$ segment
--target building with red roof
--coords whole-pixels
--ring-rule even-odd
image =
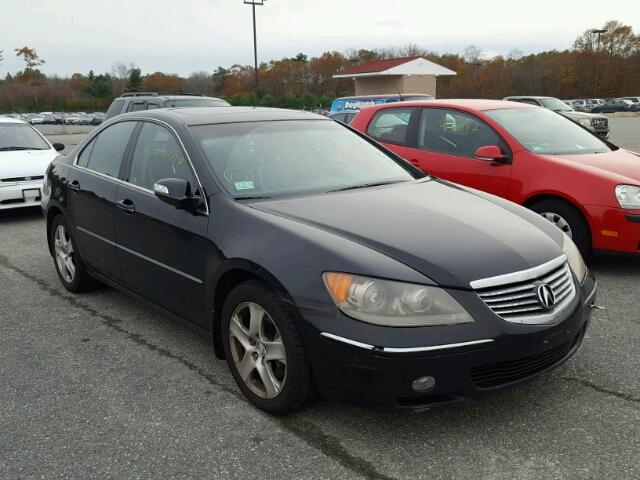
[[[456,75],[456,72],[421,57],[413,56],[380,60],[369,62],[338,71],[333,78],[352,78],[355,83],[355,94],[359,96],[389,94],[411,94],[424,93],[436,96],[437,76],[445,76]]]

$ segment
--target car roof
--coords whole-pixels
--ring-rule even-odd
[[[457,108],[481,111],[508,108],[539,108],[533,105],[523,103],[500,100],[474,99],[444,99],[442,100],[410,101],[394,103],[371,107],[372,108],[403,108],[415,106],[422,106],[452,108]]]
[[[25,121],[11,117],[7,117],[0,115],[0,123],[11,123],[28,124]]]
[[[222,99],[215,97],[200,95],[174,94],[164,93],[140,93],[142,94],[130,95],[124,95],[117,98],[126,100],[147,99],[151,98],[156,99],[209,99],[222,100]]]
[[[171,120],[188,126],[199,125],[248,122],[263,121],[304,120],[320,120],[333,121],[324,116],[304,111],[274,108],[256,107],[195,107],[191,108],[178,108],[158,109],[145,111],[131,112],[116,116],[119,120],[127,117],[146,118],[166,121]]]
[[[555,97],[546,96],[526,95],[520,95],[516,96],[512,96],[504,97],[508,99],[511,98],[516,98],[520,99],[525,98],[540,99],[553,98],[557,98]]]

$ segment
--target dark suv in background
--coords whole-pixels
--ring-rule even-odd
[[[106,114],[105,120],[120,114],[130,112],[163,108],[182,107],[219,107],[230,106],[230,104],[224,100],[218,98],[205,96],[198,94],[174,93],[140,92],[132,92],[130,93],[125,93],[120,97],[114,99]]]
[[[566,103],[554,97],[534,96],[508,96],[502,100],[531,104],[549,109],[570,119],[588,129],[604,137],[608,137],[609,131],[608,120],[606,116],[583,112],[578,112]]]

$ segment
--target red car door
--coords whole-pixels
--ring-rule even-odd
[[[511,174],[511,153],[506,143],[495,130],[480,118],[463,111],[443,108],[422,108],[415,131],[416,138],[409,141],[410,146],[406,148],[403,156],[414,165],[426,172],[447,180],[494,194],[508,199]],[[498,146],[504,157],[492,160],[487,157],[480,158],[475,154],[479,147]]]

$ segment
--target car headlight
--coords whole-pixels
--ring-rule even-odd
[[[592,126],[592,122],[591,119],[585,118],[580,118],[577,120],[579,124],[589,127]]]
[[[640,186],[628,185],[618,185],[615,189],[615,193],[618,201],[621,208],[628,209],[640,209]]]
[[[570,267],[580,283],[584,280],[587,272],[587,268],[580,252],[572,239],[565,234],[563,237],[564,241],[563,246],[563,251],[567,258]]]
[[[355,319],[374,324],[397,327],[409,327],[439,325],[449,325],[474,322],[473,319],[460,304],[441,288],[379,279],[344,273],[328,272],[323,275],[324,283],[337,307],[345,314]]]

